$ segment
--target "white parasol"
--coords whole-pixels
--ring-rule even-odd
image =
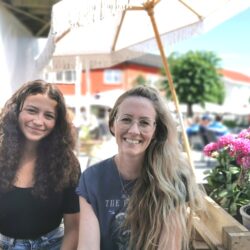
[[[178,99],[176,95],[164,48],[189,37],[201,33],[206,32],[231,17],[244,10],[250,6],[250,0],[88,0],[63,0],[53,6],[52,25],[52,30],[51,34],[55,37],[56,46],[51,66],[55,69],[60,69],[75,68],[76,64],[76,55],[83,68],[96,68],[107,67],[126,60],[130,57],[135,57],[139,53],[159,50],[169,83],[171,92],[181,124],[184,144],[191,165],[193,166],[188,142],[179,108]]]

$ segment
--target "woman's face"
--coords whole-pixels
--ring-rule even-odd
[[[118,108],[118,111],[112,127],[111,128],[115,136],[118,147],[119,154],[126,154],[132,156],[144,156],[144,154],[151,141],[154,136],[156,126],[155,122],[156,118],[156,112],[153,105],[149,99],[142,97],[127,97],[120,105]]]
[[[27,140],[33,142],[37,142],[45,137],[50,134],[50,132],[54,129],[57,117],[56,111],[57,101],[50,99],[47,95],[39,94],[31,95],[26,98],[23,104],[22,110],[20,111],[18,119],[19,126],[22,132]]]

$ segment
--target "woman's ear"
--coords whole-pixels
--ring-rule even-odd
[[[115,135],[115,129],[113,123],[110,127],[110,130],[113,135]]]

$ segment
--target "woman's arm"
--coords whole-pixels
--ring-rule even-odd
[[[72,214],[64,214],[64,236],[62,245],[61,250],[75,250],[77,247],[78,242],[79,226],[79,213],[76,213]]]
[[[100,232],[99,223],[97,218],[91,206],[84,198],[81,197],[79,198],[80,202],[80,226],[79,233],[78,250],[100,250]]]

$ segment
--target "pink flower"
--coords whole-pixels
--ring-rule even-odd
[[[206,156],[208,156],[212,157],[212,154],[213,152],[218,150],[219,149],[217,143],[213,142],[208,144],[204,147],[203,151]]]
[[[250,156],[247,156],[243,157],[241,163],[242,161],[242,167],[246,169],[250,169]]]
[[[238,166],[242,166],[245,169],[250,169],[250,127],[247,129],[245,129],[241,131],[238,135],[235,135],[229,134],[221,137],[215,142],[210,143],[204,147],[204,154],[207,156],[220,159],[220,156],[224,157],[228,157],[228,159],[232,161],[235,160]]]
[[[239,138],[243,138],[250,139],[250,128],[246,129],[245,129],[240,132],[237,137]]]
[[[250,140],[243,138],[238,138],[234,140],[232,144],[232,150],[237,154],[235,155],[247,156],[245,155],[250,155]]]
[[[223,148],[223,147],[227,146],[233,142],[235,138],[235,136],[231,134],[227,134],[229,135],[221,136],[218,140],[218,146],[219,148]]]

